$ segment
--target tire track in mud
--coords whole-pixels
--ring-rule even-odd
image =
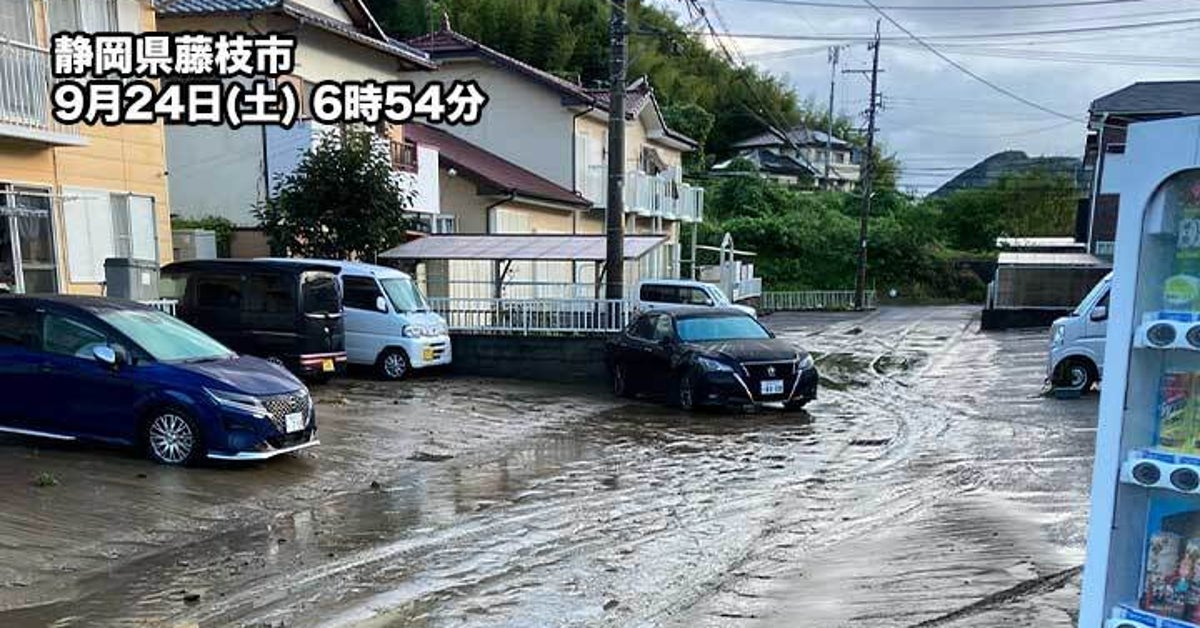
[[[921,328],[929,324],[927,315],[901,328],[858,340],[880,345],[884,349],[869,360],[876,378],[871,386],[837,393],[838,403],[853,406],[858,414],[877,416],[877,422],[864,422],[859,429],[878,429],[890,419],[892,434],[876,456],[856,466],[831,465],[820,472],[827,491],[820,497],[826,504],[835,504],[822,526],[809,526],[801,535],[786,535],[771,547],[784,547],[787,560],[784,568],[774,564],[780,561],[750,555],[740,571],[756,573],[761,580],[776,580],[802,564],[805,556],[842,544],[887,521],[892,526],[916,515],[946,497],[948,488],[954,493],[973,490],[979,478],[971,460],[932,465],[924,475],[888,476],[898,468],[920,464],[923,452],[937,449],[952,422],[979,414],[971,404],[948,399],[931,390],[930,376],[939,381],[959,344],[973,332],[973,318],[947,333],[934,327],[924,334]],[[913,357],[920,367],[897,374],[878,372],[874,367],[883,356]],[[717,603],[717,610],[699,610],[716,618],[726,614]],[[843,442],[839,454],[852,448],[858,438]],[[699,620],[694,612],[684,618],[683,625],[691,625]],[[973,361],[990,362],[994,356],[980,353]],[[806,542],[797,543],[790,536],[803,536]],[[763,613],[751,611],[748,615],[757,617]],[[838,487],[853,487],[849,493]],[[766,596],[768,606],[774,596]]]

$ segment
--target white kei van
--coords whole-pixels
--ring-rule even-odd
[[[409,275],[395,269],[365,263],[327,260],[310,260],[341,269],[338,275],[342,290],[346,354],[349,364],[372,366],[384,379],[399,380],[407,376],[414,369],[450,364],[452,359],[451,345],[446,322],[440,315],[431,311],[427,300]]]
[[[1111,273],[1101,280],[1084,298],[1070,315],[1055,320],[1052,325],[1047,371],[1047,377],[1052,385],[1069,388],[1087,390],[1102,377],[1103,371],[1110,288],[1112,277]]]
[[[691,280],[657,279],[648,279],[640,282],[637,287],[635,306],[640,312],[661,307],[693,307],[702,308],[722,306],[735,308],[756,317],[755,309],[747,305],[731,303],[718,286],[709,283]]]

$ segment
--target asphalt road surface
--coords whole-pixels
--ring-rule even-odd
[[[895,626],[1072,626],[1083,550],[1097,395],[1065,402],[1041,397],[1046,332],[979,333],[974,308],[887,308],[868,314],[776,314],[763,319],[769,328],[818,354],[822,396],[806,413],[684,414],[647,400],[619,400],[592,390],[492,379],[432,376],[395,384],[361,379],[340,380],[317,389],[322,447],[265,464],[199,469],[160,468],[126,451],[0,439],[0,626],[191,625],[303,626],[330,625]]]

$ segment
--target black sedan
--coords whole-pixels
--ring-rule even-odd
[[[656,310],[638,315],[624,331],[611,338],[606,345],[606,361],[615,395],[629,396],[639,393],[665,393],[668,401],[684,409],[700,406],[756,406],[764,404],[781,404],[788,409],[797,409],[816,398],[818,375],[810,355],[785,341],[777,339],[754,318],[736,309],[719,307],[700,310]]]

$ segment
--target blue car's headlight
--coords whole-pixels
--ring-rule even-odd
[[[268,417],[269,413],[258,398],[253,396],[234,392],[204,388],[205,392],[217,405],[227,409],[243,412],[258,417]]]
[[[730,366],[717,360],[701,356],[697,356],[696,362],[703,370],[711,372],[732,372],[735,370]]]
[[[806,353],[798,354],[798,359],[797,370],[806,370],[812,368],[814,365],[814,360],[811,354]]]

